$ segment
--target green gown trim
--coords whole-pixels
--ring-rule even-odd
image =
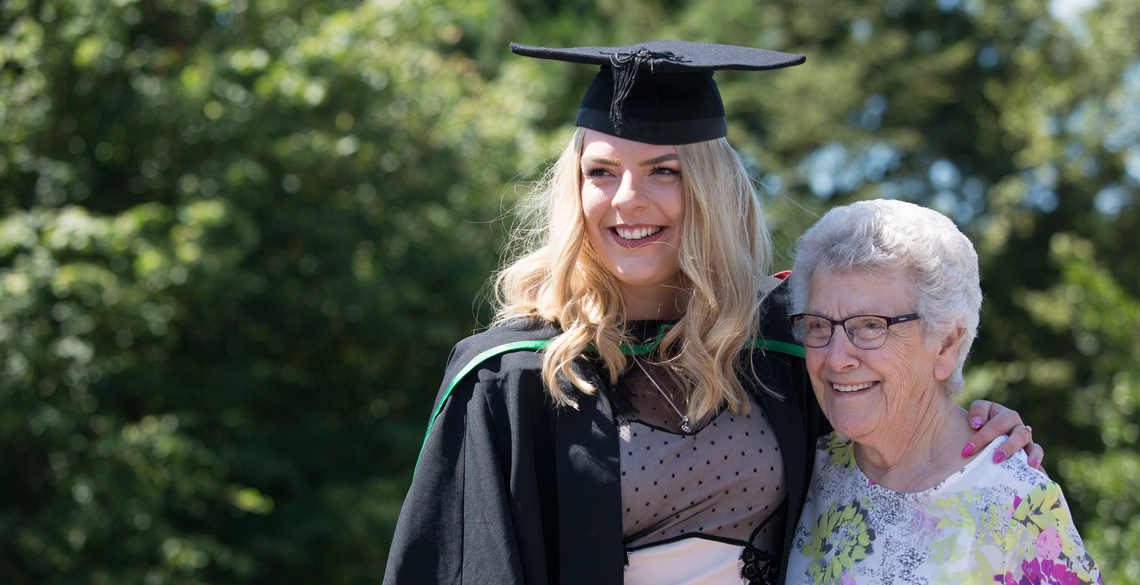
[[[417,468],[429,435],[436,419],[456,385],[468,374],[486,360],[498,355],[518,350],[533,350],[540,351],[550,344],[552,340],[523,340],[492,347],[480,353],[470,360],[456,375],[451,381],[431,416],[417,460],[416,467]],[[747,343],[746,347],[767,351],[774,351],[802,358],[805,354],[803,346],[792,343],[758,338],[754,338]],[[642,344],[623,344],[619,347],[624,355],[642,355],[650,352],[658,346],[666,331],[672,324],[662,324],[656,337]]]

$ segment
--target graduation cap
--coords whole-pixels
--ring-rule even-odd
[[[723,104],[712,74],[717,70],[766,70],[798,65],[805,61],[805,56],[749,47],[670,40],[658,40],[639,44],[619,47],[593,47],[549,48],[510,43],[511,51],[522,56],[587,64],[600,65],[601,69],[587,90],[577,116],[576,125],[627,139],[654,144],[686,144],[724,137],[727,131]]]

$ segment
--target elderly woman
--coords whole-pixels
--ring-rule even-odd
[[[816,399],[835,430],[818,441],[811,482],[790,555],[786,583],[820,585],[866,583],[1095,583],[1101,575],[1084,549],[1058,485],[1033,467],[1021,451],[1006,458],[998,438],[962,460],[961,445],[967,441],[966,413],[952,399],[963,386],[962,367],[977,331],[981,300],[977,256],[969,240],[944,215],[906,202],[876,199],[833,209],[799,239],[791,283],[793,329],[806,348],[806,364]]]
[[[728,126],[712,72],[721,69],[766,70],[799,64],[803,56],[733,46],[657,41],[632,46],[556,49],[515,45],[511,49],[522,55],[602,66],[582,100],[573,137],[533,197],[543,216],[519,235],[539,235],[504,266],[497,277],[497,325],[457,343],[448,364],[417,467],[395,531],[384,585],[436,583],[642,585],[777,583],[808,482],[815,439],[824,431],[786,315],[786,286],[766,275],[771,251],[756,193],[741,162],[725,138]],[[975,442],[1023,427],[1012,411],[978,405]],[[1016,431],[1010,449],[1030,444],[1026,432]],[[962,421],[962,447],[972,428]]]

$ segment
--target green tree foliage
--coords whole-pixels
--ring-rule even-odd
[[[472,299],[496,257],[498,193],[514,167],[526,117],[498,106],[475,62],[459,53],[464,21],[485,18],[448,5],[247,2],[59,2],[5,3],[2,92],[0,267],[4,472],[19,481],[6,488],[0,573],[22,583],[106,582],[376,582],[431,395],[449,344],[475,327]]]
[[[511,202],[563,144],[589,68],[513,58],[504,50],[508,40],[550,45],[623,44],[647,38],[680,38],[755,45],[809,54],[807,66],[765,74],[726,72],[718,75],[730,117],[730,135],[762,185],[783,268],[795,237],[827,206],[863,197],[900,197],[941,208],[971,232],[982,256],[986,297],[982,333],[968,372],[968,395],[993,397],[1021,410],[1049,451],[1045,464],[1064,486],[1090,548],[1111,582],[1138,583],[1140,443],[1140,284],[1135,271],[1140,179],[1140,44],[1128,23],[1140,22],[1140,8],[1126,0],[1103,0],[1079,17],[1057,20],[1046,1],[686,2],[393,0],[289,2],[282,0],[10,0],[0,6],[0,372],[0,470],[6,478],[0,521],[0,573],[14,583],[374,583],[382,572],[388,543],[449,344],[488,321],[485,280],[498,260]]]

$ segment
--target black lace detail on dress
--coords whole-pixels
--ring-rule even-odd
[[[775,585],[779,570],[779,559],[749,543],[745,545],[740,557],[743,564],[741,571],[741,577],[750,585]]]

